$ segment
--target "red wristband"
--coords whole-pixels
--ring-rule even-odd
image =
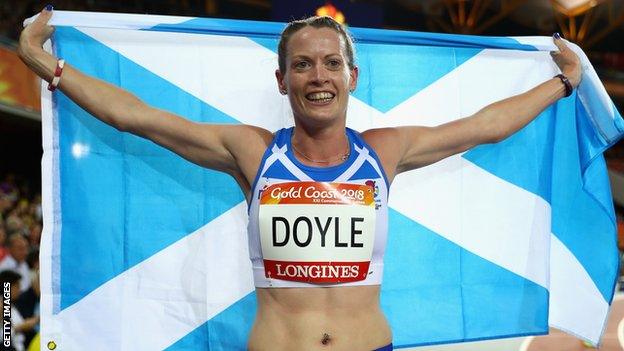
[[[55,91],[60,81],[61,76],[65,62],[64,59],[59,59],[56,66],[53,79],[52,80],[48,85],[47,89],[52,92]]]

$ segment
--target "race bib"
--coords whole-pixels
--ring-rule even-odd
[[[374,189],[366,185],[318,182],[289,182],[275,184],[263,189],[259,206],[259,229],[266,277],[276,279],[314,283],[339,283],[359,281],[366,279],[372,255],[374,241],[376,216],[374,198]]]

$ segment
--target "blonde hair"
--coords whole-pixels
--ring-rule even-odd
[[[282,32],[278,46],[278,60],[279,70],[285,74],[286,66],[287,46],[290,38],[293,34],[302,29],[309,26],[316,28],[328,28],[332,29],[338,33],[344,41],[347,61],[347,65],[352,70],[355,66],[354,60],[355,56],[355,51],[352,37],[345,28],[344,26],[337,22],[332,18],[328,16],[313,16],[306,19],[291,21]]]

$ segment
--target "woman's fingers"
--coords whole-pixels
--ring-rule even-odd
[[[35,22],[46,24],[47,24],[53,13],[53,11],[51,5],[46,6],[43,10],[42,10],[40,14],[35,20]]]
[[[569,49],[565,42],[564,41],[558,33],[555,33],[553,36],[553,41],[554,43],[558,48],[560,52],[563,52]]]
[[[53,13],[51,5],[47,5],[40,13],[35,20],[24,29],[20,37],[20,45],[29,45],[42,46],[45,41],[49,39],[54,30],[52,26],[47,25]]]
[[[52,30],[52,27],[47,25],[53,14],[52,8],[51,5],[47,5],[41,12],[33,22],[31,25],[33,25],[39,29],[45,31],[47,30],[50,31]]]
[[[34,53],[42,49],[43,44],[49,39],[54,31],[53,27],[47,24],[52,16],[52,6],[48,4],[40,13],[35,20],[24,28],[20,34],[18,50],[18,54],[25,62]]]
[[[553,36],[553,41],[559,51],[551,51],[550,54],[552,58],[562,72],[562,73],[566,75],[575,88],[579,84],[581,77],[581,70],[580,59],[573,50],[569,48],[565,41],[561,38],[559,34],[555,33]]]
[[[560,36],[554,35],[552,40],[559,50],[557,51],[551,51],[551,56],[555,57],[559,57],[573,61],[578,62],[578,57],[576,54],[566,43]]]

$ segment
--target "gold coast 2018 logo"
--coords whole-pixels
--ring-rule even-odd
[[[364,184],[374,189],[374,194],[375,208],[376,210],[380,208],[381,206],[381,201],[379,198],[379,188],[374,180],[367,180]]]

